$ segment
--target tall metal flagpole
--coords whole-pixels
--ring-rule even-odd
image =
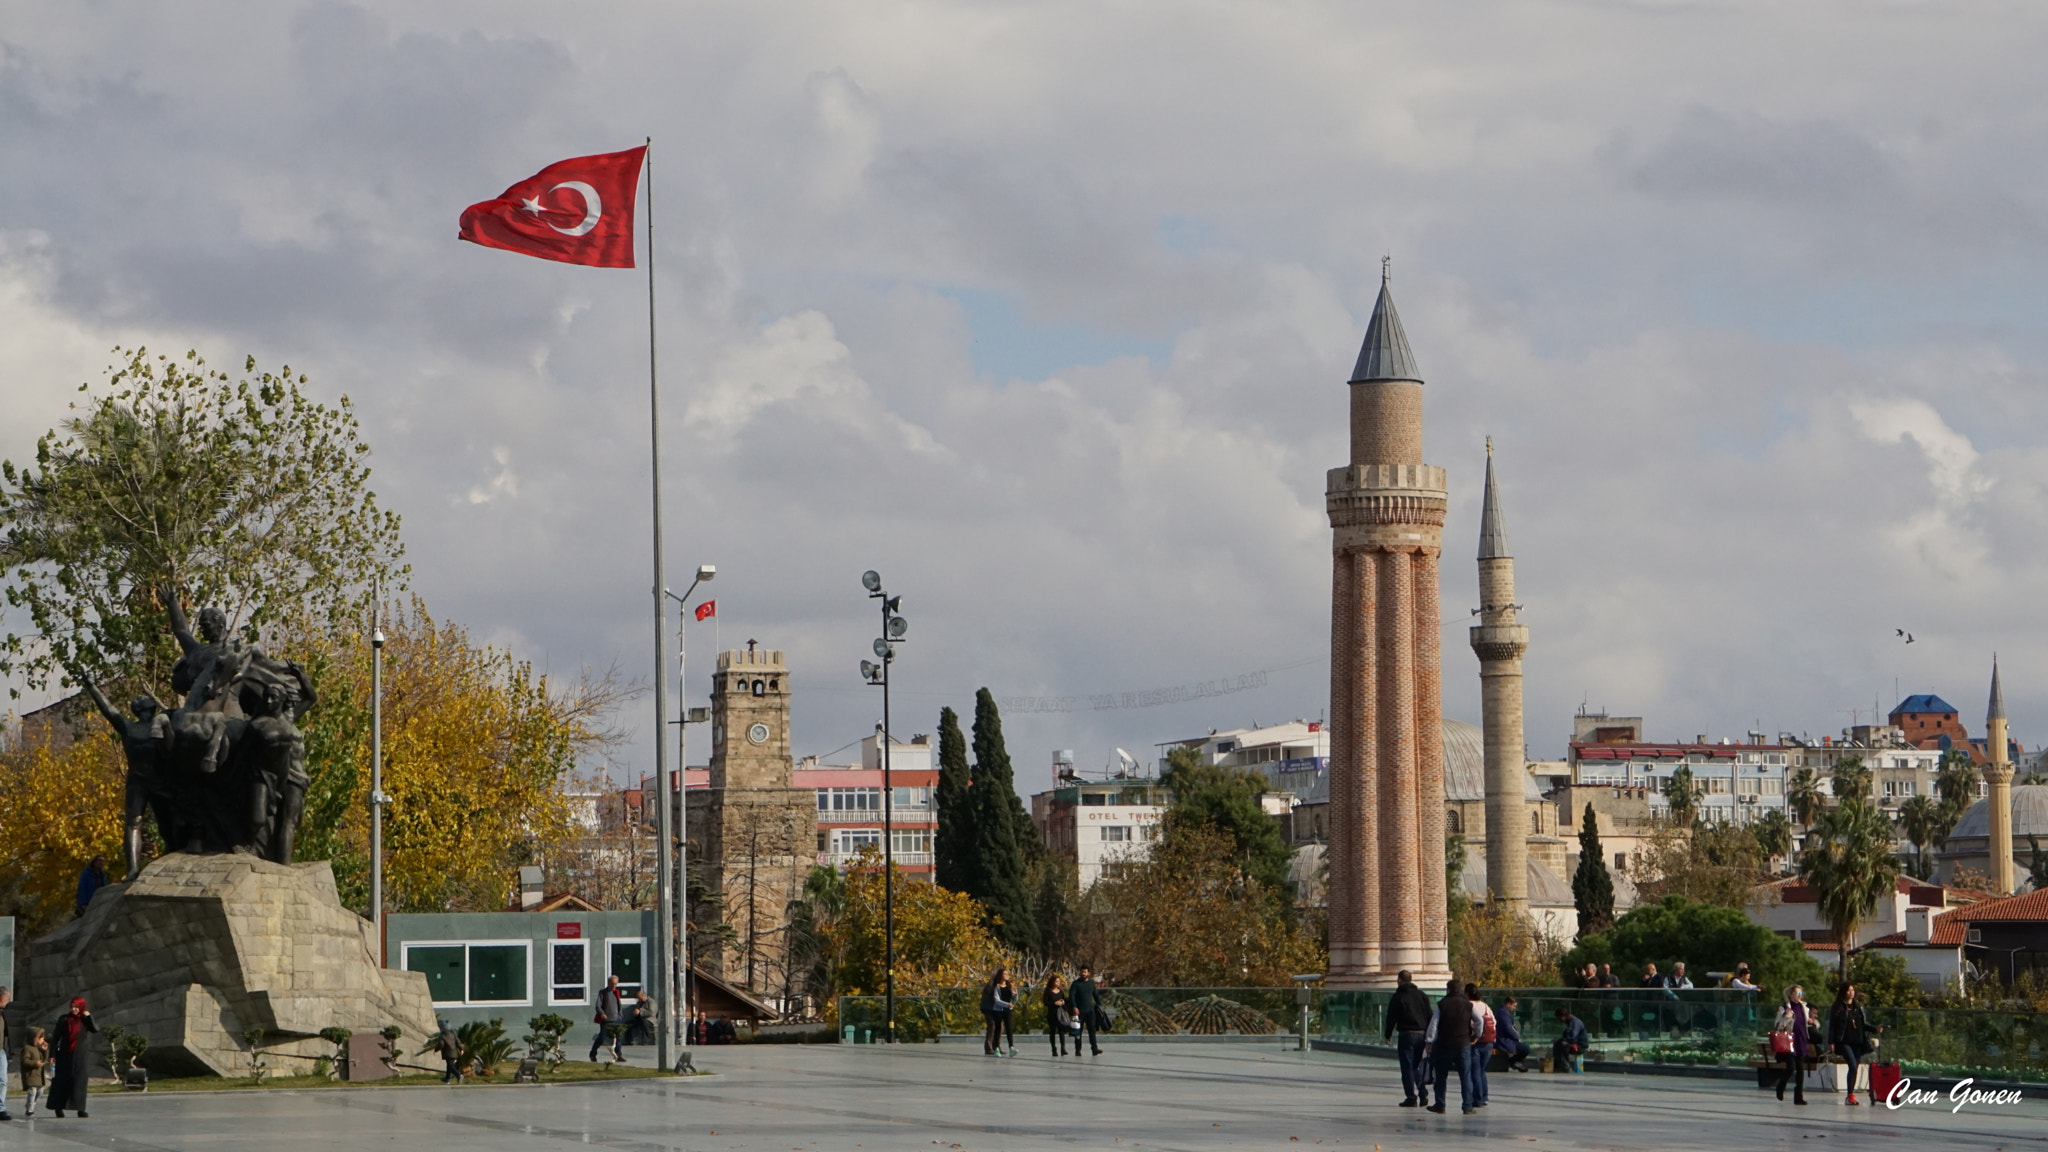
[[[385,931],[382,809],[387,800],[382,790],[381,699],[381,663],[385,637],[381,629],[381,578],[373,583],[371,702],[370,854],[371,858],[370,894],[371,916],[378,943],[378,961],[381,967],[386,963],[386,935]]]
[[[666,765],[664,730],[666,722],[665,579],[662,537],[659,400],[657,377],[653,202],[650,135],[646,141],[643,168],[646,173],[647,191],[643,209],[646,220],[649,316],[649,363],[654,625],[654,709],[657,721],[653,733],[655,774],[657,779],[657,933],[651,974],[643,971],[643,994],[650,975],[659,980],[658,1011],[668,1014],[666,1021],[657,1017],[657,1066],[665,1070],[671,1067],[670,1039],[677,1005],[673,993],[672,830],[671,785]]]

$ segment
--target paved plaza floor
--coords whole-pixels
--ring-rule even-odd
[[[1124,1044],[1096,1058],[1056,1062],[1035,1045],[1018,1058],[986,1059],[973,1046],[746,1046],[701,1050],[701,1061],[715,1076],[535,1087],[350,1089],[93,1095],[90,1118],[0,1124],[0,1149],[54,1152],[285,1152],[325,1148],[419,1152],[538,1152],[577,1144],[633,1152],[828,1152],[938,1149],[992,1152],[1077,1147],[1168,1151],[1236,1148],[1511,1149],[2014,1149],[2048,1144],[2048,1101],[1968,1106],[1954,1114],[1948,1102],[1902,1108],[1845,1107],[1839,1096],[1817,1096],[1803,1109],[1740,1082],[1630,1076],[1494,1075],[1491,1106],[1469,1117],[1398,1108],[1398,1075],[1391,1061],[1245,1045]]]

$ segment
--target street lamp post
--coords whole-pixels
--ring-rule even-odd
[[[885,1041],[895,1044],[893,971],[894,959],[893,918],[893,789],[891,775],[891,740],[889,705],[890,670],[895,655],[894,646],[907,633],[907,622],[898,612],[901,596],[890,597],[883,589],[881,578],[875,570],[863,573],[862,582],[871,599],[880,600],[883,634],[874,641],[873,650],[882,663],[862,660],[861,669],[867,683],[882,687],[883,714],[879,737],[883,777],[885,916]]]
[[[664,1039],[674,1036],[680,1046],[689,1017],[687,1001],[688,952],[686,775],[687,771],[687,725],[693,718],[687,703],[686,636],[689,613],[688,600],[698,586],[715,578],[715,565],[701,564],[689,589],[680,597],[664,589],[665,594],[679,603],[678,655],[679,681],[678,752],[675,790],[671,787],[665,771],[658,782],[658,836],[661,846],[658,929],[664,941],[671,943],[664,994],[671,1006],[670,1020],[663,1032]],[[672,804],[681,815],[681,828],[671,834]],[[668,1067],[666,1054],[662,1054],[663,1067]],[[680,805],[675,802],[676,795],[685,798]]]

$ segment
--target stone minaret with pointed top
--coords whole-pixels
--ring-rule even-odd
[[[1480,623],[1470,629],[1470,643],[1480,662],[1485,762],[1485,839],[1486,881],[1490,897],[1516,913],[1527,913],[1525,755],[1521,659],[1528,645],[1528,629],[1518,622],[1513,559],[1508,543],[1489,438],[1478,554]]]
[[[1328,472],[1327,508],[1334,534],[1330,777],[1331,811],[1328,869],[1330,987],[1391,988],[1403,968],[1426,988],[1448,979],[1438,565],[1447,499],[1445,470],[1422,463],[1423,387],[1383,272],[1382,285],[1350,385],[1350,464]]]
[[[2012,893],[2015,887],[2011,809],[2011,786],[2014,770],[2009,760],[2007,719],[1997,663],[1995,656],[1987,715],[1986,753],[1987,761],[1982,773],[1988,785],[1987,807],[1989,868],[1994,892],[1998,894]]]

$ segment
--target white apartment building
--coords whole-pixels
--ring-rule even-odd
[[[1079,889],[1085,891],[1100,879],[1114,877],[1124,865],[1148,857],[1157,837],[1169,797],[1154,777],[1122,776],[1086,781],[1072,771],[1071,753],[1055,753],[1055,788],[1032,795],[1030,812],[1042,842],[1050,852],[1063,856],[1075,865]]]

